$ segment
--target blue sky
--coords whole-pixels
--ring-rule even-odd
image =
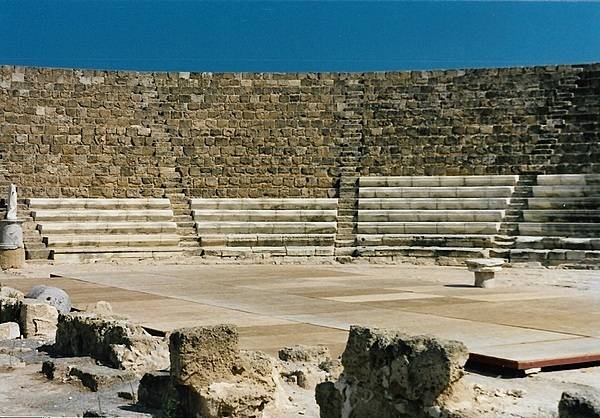
[[[600,62],[600,2],[402,1],[272,1],[130,0],[0,0],[0,64],[108,69],[199,71],[227,72],[232,71],[385,71],[392,70],[516,66],[570,63]]]

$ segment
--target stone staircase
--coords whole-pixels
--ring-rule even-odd
[[[25,220],[22,226],[23,232],[23,237],[26,261],[40,261],[49,259],[51,251],[44,243],[41,235],[37,228],[37,224],[32,216],[28,205],[24,203],[19,203],[18,208],[18,217]]]
[[[168,199],[151,198],[135,199],[98,199],[77,198],[73,199],[26,199],[30,215],[51,259],[58,261],[83,261],[119,258],[162,258],[180,254],[182,250],[179,246],[179,237]],[[37,252],[40,248],[31,247],[30,252],[33,258]]]
[[[474,176],[360,177],[359,184],[357,251],[361,257],[430,257],[446,263],[454,263],[456,259],[488,256],[498,234],[519,180],[518,176]]]
[[[568,174],[566,175],[540,175],[537,179],[537,185],[532,187],[533,196],[528,199],[528,208],[523,211],[523,221],[519,223],[519,234],[509,254],[510,260],[514,262],[523,262],[536,261],[545,265],[600,266],[600,174]]]
[[[493,257],[508,258],[510,249],[515,247],[516,237],[519,233],[518,224],[523,221],[523,210],[527,209],[528,205],[528,198],[532,196],[532,188],[536,183],[536,174],[522,174],[519,177],[509,203],[505,211],[505,215],[502,221],[498,234],[494,239],[494,249],[491,254]]]
[[[333,256],[335,236],[337,227],[337,199],[299,198],[287,198],[201,199],[191,199],[192,214],[200,240],[200,244],[204,255],[224,257],[239,257],[253,254],[267,257],[274,256]]]
[[[166,191],[166,197],[170,200],[173,213],[173,219],[177,226],[177,232],[180,238],[179,245],[182,248],[184,255],[193,256],[199,256],[201,252],[198,236],[196,232],[195,223],[192,214],[190,200],[185,194],[181,188],[171,188]]]

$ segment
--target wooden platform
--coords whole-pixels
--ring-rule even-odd
[[[395,328],[411,334],[432,334],[443,338],[463,341],[471,352],[472,361],[518,370],[600,361],[600,292],[545,285],[533,286],[518,286],[519,280],[536,280],[536,276],[559,274],[600,279],[599,272],[506,269],[497,274],[498,287],[491,289],[472,288],[472,274],[465,268],[398,266],[360,266],[239,265],[147,266],[80,265],[52,267],[51,273],[58,277],[41,279],[10,279],[6,284],[26,290],[35,284],[46,283],[61,287],[71,294],[76,305],[107,299],[116,311],[147,327],[167,332],[178,327],[224,323],[233,323],[239,326],[242,346],[274,353],[281,347],[296,344],[327,344],[336,356],[343,352],[349,327],[354,324]]]

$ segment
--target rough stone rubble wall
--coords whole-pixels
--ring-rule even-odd
[[[143,73],[0,67],[0,188],[11,181],[19,185],[21,197],[116,197],[163,196],[170,191],[184,191],[190,196],[215,197],[324,197],[337,195],[340,173],[356,172],[365,175],[417,175],[496,174],[527,172],[600,172],[599,151],[600,64],[588,65],[501,69],[352,74],[261,74]],[[539,157],[541,140],[557,144],[558,155]],[[357,158],[346,158],[342,150],[347,150]]]

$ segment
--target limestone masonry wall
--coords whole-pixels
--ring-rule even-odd
[[[368,175],[425,175],[591,172],[600,172],[600,64],[522,68],[354,74],[258,74],[148,73],[0,67],[0,188],[11,182],[19,185],[21,197],[115,197],[162,196],[170,192],[184,191],[190,196],[215,197],[303,196],[320,197],[337,196],[340,173]]]

